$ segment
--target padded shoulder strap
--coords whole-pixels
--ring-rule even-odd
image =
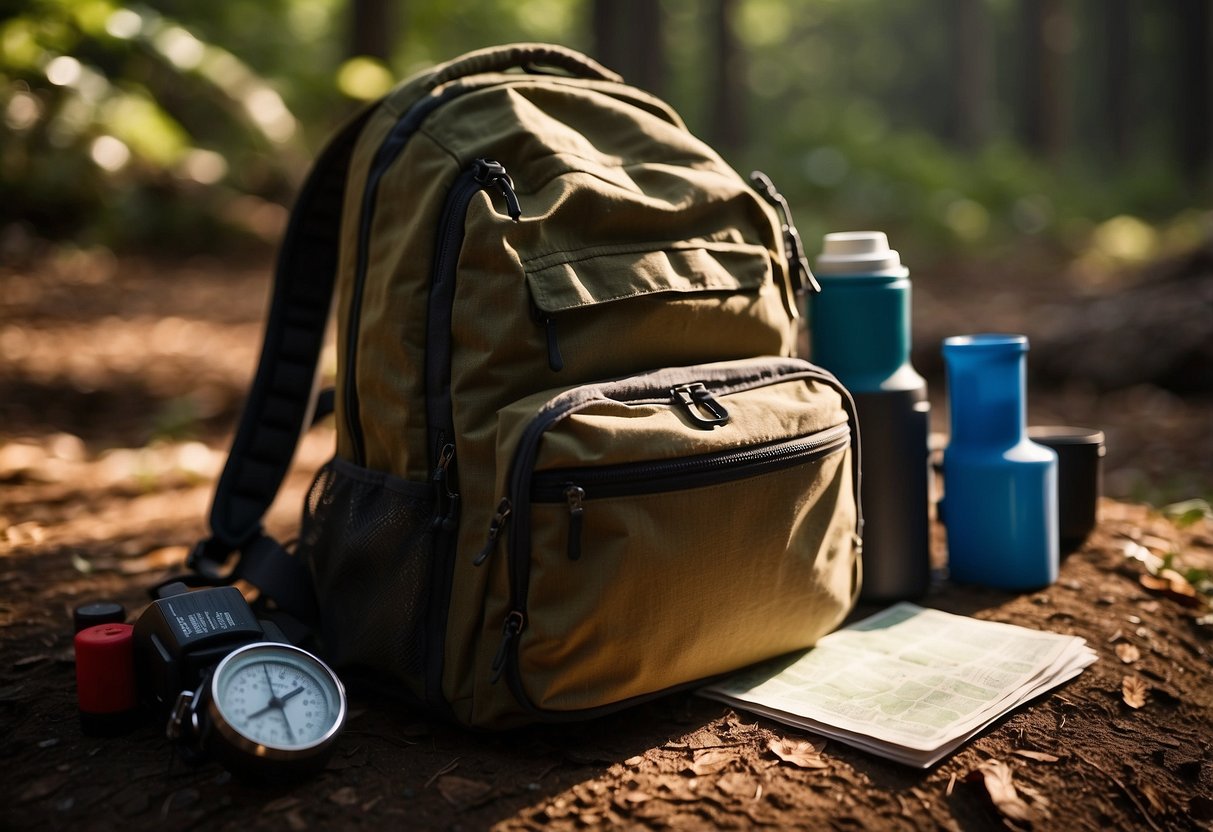
[[[306,615],[312,602],[303,565],[262,532],[262,518],[271,505],[288,470],[300,436],[307,425],[312,408],[315,376],[335,287],[346,175],[356,139],[374,107],[368,107],[340,130],[318,156],[294,206],[278,259],[260,360],[224,470],[217,485],[210,512],[211,536],[195,545],[186,565],[211,582],[228,582],[240,578],[251,581],[287,610]],[[220,572],[234,551],[241,553],[236,567],[225,575]]]

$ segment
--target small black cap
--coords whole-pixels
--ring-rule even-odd
[[[126,612],[123,606],[115,602],[101,601],[86,604],[76,607],[73,614],[74,632],[78,633],[82,630],[100,624],[124,623],[126,619]]]

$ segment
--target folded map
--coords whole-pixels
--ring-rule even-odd
[[[901,603],[820,639],[814,648],[755,666],[700,690],[700,694],[840,741],[911,766],[930,767],[1008,711],[1074,677],[1097,659],[1082,638],[965,617]]]

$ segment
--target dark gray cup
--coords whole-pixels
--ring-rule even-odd
[[[1090,428],[1067,426],[1030,426],[1027,432],[1031,440],[1054,450],[1058,456],[1058,521],[1061,552],[1067,553],[1080,547],[1097,524],[1098,502],[1102,492],[1102,461],[1105,454],[1105,437],[1102,431]]]

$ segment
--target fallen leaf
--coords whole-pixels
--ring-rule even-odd
[[[1059,757],[1049,753],[1036,751],[1029,749],[1017,749],[1012,752],[1021,757],[1042,762],[1057,762]]]
[[[1130,664],[1140,659],[1140,652],[1139,648],[1132,644],[1127,642],[1120,642],[1115,647],[1115,653],[1122,662],[1126,664]]]
[[[358,798],[355,791],[352,787],[347,786],[338,789],[327,796],[328,800],[336,805],[348,807],[358,804]]]
[[[491,795],[494,787],[483,782],[453,775],[444,775],[438,779],[437,786],[438,790],[444,799],[453,806],[459,809],[470,808],[485,802]]]
[[[825,747],[825,741],[812,742],[783,738],[771,738],[768,742],[768,747],[780,760],[805,769],[813,769],[828,768],[829,764],[821,758],[820,753]]]
[[[1185,606],[1192,607],[1200,607],[1203,603],[1196,590],[1186,578],[1179,573],[1169,569],[1163,569],[1156,575],[1144,574],[1140,576],[1139,580],[1142,586],[1149,590],[1160,593]]]
[[[624,765],[630,767],[634,767],[638,766],[643,763],[644,759],[643,755],[638,755],[631,757],[624,761]]]
[[[1150,687],[1141,679],[1135,676],[1125,676],[1122,681],[1122,694],[1124,702],[1131,708],[1138,709],[1145,705]]]
[[[1014,784],[1012,770],[1004,761],[991,759],[984,762],[965,779],[981,780],[991,800],[1002,815],[1010,820],[1031,821],[1033,814],[1032,810],[1019,795]]]
[[[718,790],[736,799],[750,800],[754,798],[756,793],[756,783],[750,776],[740,772],[729,772],[720,777],[716,784]]]
[[[271,801],[262,806],[261,813],[275,813],[289,810],[295,808],[300,805],[301,801],[298,797],[286,796]]]
[[[727,749],[713,748],[694,751],[693,759],[684,770],[688,770],[697,776],[702,776],[719,772],[728,766],[735,758],[735,754]]]

